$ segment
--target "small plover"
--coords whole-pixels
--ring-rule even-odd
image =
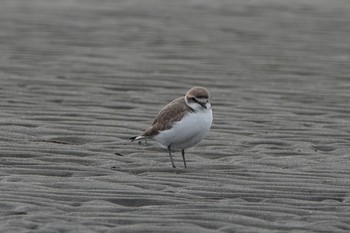
[[[194,87],[189,90],[185,96],[177,98],[168,104],[161,110],[153,121],[152,125],[141,134],[139,136],[131,137],[130,140],[132,141],[152,139],[154,140],[163,147],[167,148],[169,153],[173,168],[176,168],[172,158],[171,149],[181,149],[184,166],[186,169],[185,150],[199,143],[208,132],[212,124],[213,117],[212,116],[212,109],[209,100],[210,96],[208,90],[203,87]]]

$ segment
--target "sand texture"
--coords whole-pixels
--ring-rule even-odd
[[[0,232],[13,233],[167,232],[350,232],[350,2],[346,0],[293,0],[236,0],[185,0],[64,0],[60,1],[38,0],[1,0],[0,5]],[[187,169],[183,168],[181,153],[177,150],[173,155],[177,169],[172,168],[167,152],[150,140],[145,144],[132,143],[127,139],[149,126],[158,111],[168,102],[184,94],[190,88],[197,85],[205,86],[211,91],[214,119],[211,131],[200,144],[187,150]]]

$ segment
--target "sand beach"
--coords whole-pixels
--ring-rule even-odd
[[[2,0],[0,4],[0,232],[9,233],[59,233],[174,232],[294,232],[350,232],[350,1],[302,0],[219,1],[199,0],[130,0],[124,1],[102,0],[49,1],[45,0]],[[184,170],[180,150],[173,154],[176,169],[172,168],[167,152],[151,140],[145,144],[131,143],[128,139],[147,127],[161,108],[171,100],[185,94],[188,89],[196,85],[205,86],[211,93],[214,119],[211,131],[200,144],[187,150],[187,169]]]

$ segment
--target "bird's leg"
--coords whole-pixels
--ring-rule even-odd
[[[176,167],[173,161],[171,153],[171,145],[169,145],[168,148],[168,150],[172,164],[172,167],[175,168],[176,168]]]
[[[181,153],[182,151],[182,156],[184,164],[184,167],[187,168],[186,163],[185,156],[185,152],[183,148],[182,150]]]

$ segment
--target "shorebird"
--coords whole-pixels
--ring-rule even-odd
[[[171,149],[181,149],[184,166],[186,169],[185,149],[192,147],[201,141],[208,132],[212,124],[212,109],[209,100],[210,96],[208,90],[203,87],[193,87],[185,95],[174,100],[167,104],[158,114],[153,121],[152,125],[139,135],[130,138],[131,141],[153,139],[161,146],[167,148],[173,168],[176,168],[172,158]]]

